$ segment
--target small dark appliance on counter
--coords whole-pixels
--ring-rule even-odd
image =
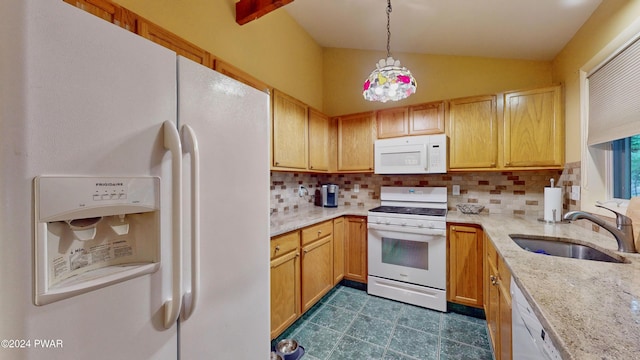
[[[338,207],[338,201],[339,187],[335,184],[326,184],[322,186],[322,203],[324,207]]]
[[[315,192],[314,201],[314,205],[322,207],[323,205],[323,200],[322,193],[320,189],[316,189]]]

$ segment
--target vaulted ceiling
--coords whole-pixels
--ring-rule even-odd
[[[398,52],[540,60],[552,60],[573,36],[603,0],[392,0],[391,25],[391,52]],[[386,51],[387,30],[386,25],[387,0],[241,0],[236,4],[237,16],[249,21],[283,6],[279,11],[286,11],[323,47],[343,48]]]

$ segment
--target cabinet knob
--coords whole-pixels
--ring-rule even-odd
[[[322,232],[321,230],[318,230],[317,235],[318,233],[318,236],[319,238]]]
[[[278,244],[275,248],[275,252],[279,251],[280,250],[280,246]]]
[[[498,285],[498,280],[496,276],[494,275],[490,275],[490,280],[492,285]]]
[[[278,166],[279,164],[279,162],[275,162],[275,165]]]

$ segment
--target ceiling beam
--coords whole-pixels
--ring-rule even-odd
[[[294,1],[295,0],[239,0],[236,4],[236,21],[240,26],[247,23],[271,12],[278,8]]]

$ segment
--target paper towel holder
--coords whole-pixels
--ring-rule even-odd
[[[561,220],[546,220],[543,218],[538,218],[538,221],[547,223],[548,224],[567,224],[571,222],[567,220],[565,220],[561,215]],[[555,219],[556,217],[556,210],[554,209],[552,210],[553,214],[553,218]]]

